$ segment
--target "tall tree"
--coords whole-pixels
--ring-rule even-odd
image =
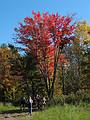
[[[65,82],[66,80],[65,85],[65,93],[68,94],[72,92],[76,93],[78,90],[83,89],[89,88],[90,83],[89,81],[90,77],[88,73],[89,73],[90,69],[89,57],[90,57],[89,47],[90,45],[90,27],[84,20],[83,22],[79,22],[77,25],[77,28],[75,32],[76,37],[73,43],[73,45],[67,48],[66,49],[66,53],[68,57],[69,63],[67,69],[68,67],[65,77],[66,77]]]
[[[5,94],[7,93],[7,90],[8,92],[12,84],[12,77],[10,73],[11,66],[10,62],[11,56],[12,58],[12,53],[10,49],[5,45],[2,45],[0,48],[0,85],[2,88],[3,93],[2,97],[4,98],[2,98],[4,102],[5,98]]]
[[[40,72],[41,72],[46,86],[47,94],[50,100],[53,97],[54,93],[54,86],[56,78],[57,68],[60,59],[60,55],[63,48],[66,44],[70,43],[73,38],[74,34],[75,26],[76,25],[72,24],[72,17],[68,16],[61,16],[57,14],[53,14],[45,13],[41,15],[40,12],[36,13],[33,10],[33,18],[27,17],[24,19],[24,23],[20,23],[20,27],[15,29],[17,33],[16,36],[17,36],[16,39],[17,43],[20,43],[25,46],[24,50],[33,55],[36,61],[37,66]]]
[[[81,64],[81,89],[90,90],[89,87],[90,89],[89,85],[90,87],[90,79],[89,81],[90,77],[90,73],[89,75],[90,71],[90,25],[85,21],[80,22],[78,24],[78,28],[76,32],[78,33],[76,34],[78,39],[80,40],[81,52],[81,56],[80,54],[81,60],[80,59],[81,63],[80,61]]]

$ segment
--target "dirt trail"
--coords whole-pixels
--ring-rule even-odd
[[[16,113],[10,114],[11,113],[7,114],[0,114],[0,120],[22,120],[23,117],[29,117],[31,116],[27,113]]]

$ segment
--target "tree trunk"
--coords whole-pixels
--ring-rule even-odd
[[[65,74],[64,69],[64,63],[62,63],[62,93],[64,96],[65,92],[64,88],[65,89],[64,81],[66,79],[64,78]],[[66,104],[65,103],[65,100],[63,95],[63,100],[62,105]]]

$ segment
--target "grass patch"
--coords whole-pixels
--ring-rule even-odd
[[[41,112],[39,112],[33,113],[33,116],[31,117],[25,117],[21,120],[90,120],[90,108],[77,106],[78,107],[74,106],[66,105],[64,107],[62,106],[56,106],[48,109]]]
[[[12,105],[0,105],[0,112],[8,111],[12,110],[16,110],[19,109],[19,108]]]

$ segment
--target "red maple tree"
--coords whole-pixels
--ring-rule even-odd
[[[17,33],[16,36],[17,36],[16,41],[21,44],[26,46],[25,47],[24,49],[27,53],[28,52],[33,55],[34,55],[35,58],[37,63],[37,66],[42,74],[43,78],[45,82],[47,92],[50,99],[53,97],[54,91],[54,84],[56,79],[56,75],[58,63],[63,61],[65,57],[61,54],[61,52],[64,46],[71,42],[71,41],[73,38],[75,29],[75,25],[73,24],[72,23],[72,17],[66,16],[62,16],[57,14],[59,13],[53,14],[46,13],[40,14],[40,12],[37,13],[33,11],[32,13],[34,18],[28,17],[25,18],[23,23],[20,23],[19,27],[15,29]]]

